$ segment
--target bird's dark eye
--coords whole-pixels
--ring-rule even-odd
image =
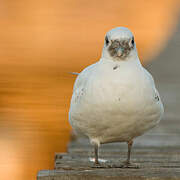
[[[105,39],[106,47],[109,43],[109,41],[106,35]]]
[[[132,38],[131,43],[134,47],[134,38]]]

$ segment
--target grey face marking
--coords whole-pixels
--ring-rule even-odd
[[[108,51],[111,57],[113,57],[117,59],[121,59],[123,60],[129,55],[131,51],[134,47],[134,38],[130,38],[132,39],[122,40],[112,40],[111,43],[108,48]],[[119,48],[121,50],[121,54],[119,57],[118,52]]]

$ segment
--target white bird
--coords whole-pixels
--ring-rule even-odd
[[[130,159],[131,148],[133,143],[133,139],[143,134],[158,124],[164,112],[163,106],[158,92],[155,86],[154,81],[151,75],[141,64],[137,53],[136,46],[133,35],[129,29],[122,27],[117,27],[106,33],[104,46],[100,60],[96,63],[89,66],[82,71],[78,76],[75,82],[71,102],[69,113],[69,121],[73,128],[77,133],[81,133],[87,136],[94,147],[95,153],[95,164],[99,164],[98,157],[98,149],[101,144],[115,142],[128,142],[128,153],[127,160],[122,167],[127,167],[131,166]]]

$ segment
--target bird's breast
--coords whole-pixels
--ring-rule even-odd
[[[98,107],[102,110],[106,111],[117,112],[127,113],[131,114],[141,112],[146,109],[150,108],[152,105],[156,105],[158,99],[153,87],[149,80],[145,77],[141,70],[133,71],[127,69],[123,71],[124,70],[119,69],[119,71],[113,71],[100,72],[93,77],[95,78],[91,78],[87,84],[86,90],[87,96],[83,98],[87,104],[93,104],[93,106]]]
[[[125,133],[129,137],[133,137],[137,136],[141,134],[147,130],[155,126],[158,122],[162,114],[162,106],[160,100],[157,96],[154,86],[143,71],[137,69],[136,71],[130,69],[126,69],[119,72],[117,71],[111,71],[107,69],[103,71],[100,69],[95,72],[89,77],[84,86],[80,86],[73,94],[72,100],[71,102],[70,119],[72,126],[90,137],[103,137],[102,142],[106,142],[106,137],[110,132],[109,136],[116,139],[117,136],[126,139],[120,136]],[[135,134],[131,134],[130,132],[134,132],[133,129],[136,129]]]

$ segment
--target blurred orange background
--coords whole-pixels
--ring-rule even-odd
[[[134,34],[140,58],[144,64],[149,61],[161,51],[174,31],[177,23],[180,4],[178,0],[153,0],[149,1],[139,0],[130,1],[120,0],[111,1],[107,0],[92,1],[80,0],[75,1],[71,0],[37,0],[16,0],[12,1],[8,0],[1,0],[0,5],[0,111],[0,179],[29,180],[36,179],[37,170],[44,169],[53,169],[54,152],[65,152],[68,143],[70,139],[70,127],[68,123],[68,110],[75,76],[68,74],[68,72],[79,72],[88,65],[93,63],[100,58],[104,40],[105,33],[112,28],[119,26],[124,26],[130,28]]]

